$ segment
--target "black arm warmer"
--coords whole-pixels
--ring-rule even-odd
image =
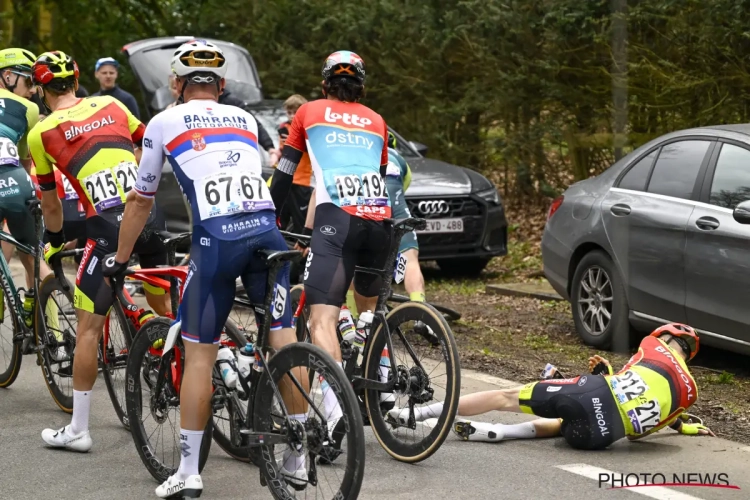
[[[381,177],[385,178],[387,173],[387,169],[388,165],[387,164],[385,165],[381,165],[380,168],[380,173]]]
[[[291,188],[293,179],[293,175],[288,174],[276,168],[274,171],[272,178],[270,190],[271,196],[274,203],[277,217],[279,217],[282,211],[282,209]]]

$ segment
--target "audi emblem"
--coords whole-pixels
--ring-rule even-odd
[[[420,212],[424,215],[440,215],[447,214],[450,210],[449,204],[443,200],[432,200],[428,201],[420,201],[417,207]]]

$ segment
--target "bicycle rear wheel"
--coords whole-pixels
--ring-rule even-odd
[[[428,303],[438,311],[444,315],[448,321],[457,321],[463,316],[459,312],[445,306],[433,303]],[[400,294],[392,293],[388,300],[389,302],[393,302],[397,304],[407,303],[412,300],[408,297]]]
[[[392,394],[383,403],[380,391],[369,389],[365,391],[365,400],[371,426],[376,437],[385,450],[393,457],[403,462],[414,463],[424,460],[436,452],[447,437],[456,414],[460,392],[460,367],[457,347],[451,331],[444,317],[428,304],[417,302],[408,302],[395,307],[386,317],[391,336],[397,367],[390,367],[390,362],[383,350],[387,347],[386,334],[383,325],[379,324],[367,341],[365,357],[365,378],[372,380],[383,380],[382,376],[387,374],[388,380],[396,377],[397,385]],[[391,416],[390,407],[399,415],[399,408],[406,408],[406,414],[410,415],[414,407],[419,407],[443,401],[442,410],[431,426],[415,422],[410,417],[403,421]],[[425,324],[414,327],[418,321]]]
[[[112,403],[117,416],[125,428],[129,430],[129,422],[126,409],[126,373],[128,354],[132,341],[132,324],[125,314],[119,301],[115,301],[105,321],[104,334],[100,343],[100,362],[102,366],[102,374]],[[106,347],[104,344],[105,336],[108,340]]]
[[[260,470],[273,497],[277,499],[297,498],[297,493],[305,497],[347,499],[357,498],[362,484],[365,461],[365,445],[362,419],[355,394],[343,371],[329,355],[314,345],[303,343],[294,343],[281,348],[271,360],[257,383],[254,402],[254,432],[285,437],[284,444],[260,446]],[[288,406],[286,414],[275,395],[274,385],[299,401],[305,397],[300,393],[308,385],[305,370],[319,373],[308,393],[314,405],[306,411],[299,406]],[[331,436],[337,432],[341,434],[338,440],[341,446],[336,456],[342,456],[332,464]],[[287,465],[287,454],[290,446],[295,446],[301,456],[294,465]],[[304,471],[302,476],[297,475],[293,483],[282,472],[282,467],[298,467],[297,472]],[[334,400],[343,413],[341,419],[334,419]],[[330,465],[320,465],[315,458],[324,459]],[[292,374],[296,384],[288,376]]]
[[[73,405],[73,360],[76,342],[77,319],[71,290],[65,290],[62,284],[52,273],[43,280],[39,288],[39,295],[37,303],[35,333],[37,345],[39,349],[37,354],[47,386],[54,401],[65,413],[72,413]],[[47,331],[43,331],[43,325],[47,326]],[[45,322],[40,319],[43,313]]]
[[[16,336],[20,333],[20,321],[17,316],[17,312],[13,304],[15,304],[17,299],[13,297],[6,275],[0,275],[0,287],[2,291],[0,298],[2,302],[2,311],[0,314],[0,357],[0,388],[6,388],[13,384],[17,377],[20,370],[23,355],[21,350],[22,346],[21,340],[16,340]]]
[[[179,337],[173,349],[162,358],[162,349],[171,323],[169,319],[159,317],[151,320],[141,327],[133,341],[128,358],[126,377],[126,408],[131,431],[138,454],[149,472],[157,481],[162,482],[175,473],[178,468],[181,454],[180,449],[179,390],[174,384],[182,379],[182,369],[184,365],[184,348]],[[212,419],[209,418],[205,429],[199,457],[199,472],[204,467],[210,450]],[[163,364],[165,377],[161,392],[156,390],[157,380]]]

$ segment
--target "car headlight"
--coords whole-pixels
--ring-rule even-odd
[[[500,196],[498,192],[495,188],[490,189],[482,191],[476,193],[477,196],[492,204],[499,205],[500,203]]]

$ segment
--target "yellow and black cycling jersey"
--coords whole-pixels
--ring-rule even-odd
[[[0,165],[19,165],[19,160],[25,160],[29,158],[27,139],[29,132],[39,121],[39,109],[36,104],[5,89],[0,89]]]
[[[133,144],[141,144],[145,127],[121,102],[109,96],[98,96],[79,100],[75,105],[55,111],[33,129],[29,135],[29,148],[36,167],[37,176],[41,190],[56,189],[53,165],[66,177],[84,205],[88,218],[104,211],[125,204],[126,195],[133,187],[137,178],[137,167]]]

